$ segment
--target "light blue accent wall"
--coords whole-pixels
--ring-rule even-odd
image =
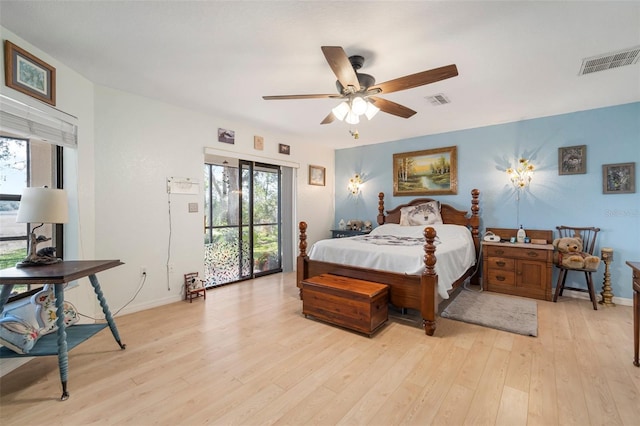
[[[614,261],[610,269],[614,296],[632,298],[631,271],[624,261],[640,261],[640,193],[626,194],[603,194],[602,164],[636,162],[636,190],[640,190],[638,183],[640,160],[640,102],[617,106],[408,139],[372,145],[336,150],[335,164],[336,206],[335,227],[341,219],[371,220],[375,225],[378,208],[378,192],[385,192],[385,207],[392,208],[415,197],[393,197],[392,155],[398,153],[453,146],[457,146],[458,174],[458,194],[433,197],[462,209],[469,210],[472,188],[480,189],[481,227],[517,227],[520,223],[527,229],[555,229],[557,225],[601,227],[597,251],[602,247],[614,248]],[[558,147],[587,145],[587,174],[558,175]],[[507,167],[516,165],[518,158],[527,158],[536,168],[531,185],[522,194],[518,203],[512,186],[505,172]],[[348,180],[358,172],[364,180],[361,193],[355,198],[347,189]],[[594,278],[597,293],[601,292],[604,270],[603,263]],[[366,125],[360,128],[361,133],[367,132]],[[576,281],[585,280],[576,274]]]

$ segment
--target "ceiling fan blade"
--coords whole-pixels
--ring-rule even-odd
[[[335,117],[333,113],[331,111],[323,120],[320,124],[328,124],[334,121]]]
[[[450,78],[458,75],[458,71],[455,64],[441,67],[398,78],[393,80],[374,85],[371,89],[380,88],[383,94],[390,93],[417,87]]]
[[[400,104],[381,98],[372,96],[367,99],[373,102],[376,107],[385,112],[394,115],[404,118],[409,118],[417,113],[415,111]]]
[[[356,92],[360,90],[360,85],[356,74],[343,48],[338,46],[322,46],[321,48],[326,59],[337,78],[345,89],[349,86],[353,86]]]
[[[263,96],[263,100],[279,100],[300,99],[314,99],[337,98],[342,98],[342,95],[338,94],[308,94],[304,95],[285,95]]]

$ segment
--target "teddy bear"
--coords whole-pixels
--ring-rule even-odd
[[[565,237],[563,238],[556,238],[552,244],[554,246],[555,250],[553,255],[554,263],[570,269],[585,269],[594,271],[598,269],[600,262],[600,258],[583,252],[583,246],[582,239],[577,237]]]
[[[358,231],[362,230],[363,224],[364,223],[360,220],[357,220],[353,219],[348,222],[348,228],[351,230]]]

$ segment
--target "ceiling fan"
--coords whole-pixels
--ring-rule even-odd
[[[382,98],[376,95],[396,92],[413,88],[450,78],[458,75],[457,66],[453,64],[409,75],[377,84],[373,76],[358,72],[364,62],[364,57],[356,55],[348,57],[343,48],[338,46],[322,46],[321,48],[326,59],[337,78],[336,86],[338,94],[314,94],[262,96],[266,100],[309,99],[328,98],[344,100],[324,118],[321,124],[327,124],[332,122],[336,119],[343,120],[350,124],[358,124],[360,115],[365,115],[370,120],[379,110],[399,117],[408,118],[414,115],[416,111],[394,102]]]

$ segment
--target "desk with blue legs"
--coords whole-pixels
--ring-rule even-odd
[[[27,284],[53,284],[55,297],[57,334],[57,350],[58,362],[63,393],[60,400],[66,400],[69,396],[67,389],[68,368],[67,335],[65,330],[63,310],[64,302],[64,284],[83,278],[88,277],[97,297],[110,329],[116,341],[122,350],[126,347],[121,341],[118,331],[96,276],[97,273],[124,264],[118,260],[91,260],[89,261],[63,261],[59,263],[49,265],[18,268],[11,268],[0,270],[0,284],[2,288],[0,295],[0,314],[1,314],[12,290],[14,285]]]

